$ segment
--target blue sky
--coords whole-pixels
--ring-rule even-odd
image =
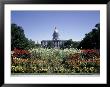
[[[12,11],[11,14],[11,23],[14,23],[18,25],[18,26],[22,26],[22,27],[24,30],[25,36],[30,39],[34,40],[36,43],[38,40],[39,44],[41,40],[52,40],[52,36],[54,29],[54,25],[57,28],[60,36],[58,37],[62,40],[66,40],[71,39],[74,41],[79,41],[84,38],[85,34],[89,32],[94,28],[95,24],[99,23],[100,21],[100,11]]]

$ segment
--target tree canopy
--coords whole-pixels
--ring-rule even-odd
[[[28,40],[29,39],[25,37],[24,31],[22,27],[18,26],[15,24],[11,24],[11,50],[15,49],[13,48],[21,49],[25,49],[34,48],[35,46],[35,41],[30,40],[32,39]]]
[[[99,23],[97,24],[96,24],[94,29],[91,30],[93,31],[88,32],[90,33],[85,34],[85,36],[81,42],[80,43],[78,47],[79,48],[86,49],[90,48],[88,49],[95,49],[93,48],[98,49],[100,49],[100,23]]]
[[[64,44],[65,45],[62,45],[59,47],[64,49],[67,48],[77,48],[80,42],[78,41],[72,41],[72,39],[67,40]]]
[[[95,49],[93,48],[98,49],[100,49],[100,23],[96,24],[94,29],[91,30],[93,31],[88,32],[90,33],[85,34],[85,36],[82,41],[78,42],[80,41],[72,41],[72,39],[67,40],[64,44],[65,45],[61,45],[60,48],[76,48],[81,49],[79,48],[86,49]],[[18,24],[11,24],[11,50],[15,49],[13,48],[22,49],[28,49],[38,47],[40,47],[40,44],[37,43],[37,44],[34,43],[36,42],[30,39],[29,41],[29,39],[25,37],[24,31],[22,27],[17,25]],[[47,47],[50,48],[51,48],[51,44],[53,43],[49,42]]]

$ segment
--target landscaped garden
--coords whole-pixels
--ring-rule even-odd
[[[11,63],[11,70],[12,74],[19,73],[28,73],[28,74],[32,73],[39,74],[99,74],[100,72],[100,54],[99,50],[91,49],[90,51],[89,49],[83,50],[71,48],[69,50],[68,48],[64,49],[58,49],[50,48],[52,49],[44,48],[38,48],[29,50],[25,50],[17,49],[16,48],[12,51],[11,58],[12,62]]]
[[[42,46],[42,44],[37,43],[37,44],[32,40],[25,37],[24,31],[22,28],[22,27],[15,25],[17,24],[12,24],[11,27],[11,74],[33,74],[41,74],[45,75],[56,74],[67,74],[71,75],[76,74],[81,74],[85,75],[90,74],[100,74],[100,24],[96,24],[95,27],[95,29],[91,29],[93,30],[86,34],[85,33],[85,37],[80,41],[72,41],[72,39],[69,40],[59,47],[60,48],[51,47],[51,44],[48,43],[46,46]]]

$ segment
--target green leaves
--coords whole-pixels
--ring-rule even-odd
[[[85,49],[89,49],[87,48],[91,49],[95,49],[93,48],[98,49],[100,49],[100,23],[96,24],[94,29],[91,30],[93,31],[88,32],[90,33],[85,34],[85,36],[81,42],[80,43],[78,47],[79,48],[83,47],[81,48]]]
[[[32,39],[28,40],[29,39],[25,37],[24,31],[22,27],[18,26],[15,24],[11,24],[11,50],[15,49],[13,48],[17,48],[20,49],[18,48],[27,50],[31,48],[35,48],[36,46],[35,41],[30,40]]]
[[[67,74],[84,73],[99,73],[100,71],[100,60],[99,56],[94,57],[95,58],[91,59],[87,58],[89,59],[84,58],[88,55],[83,56],[85,57],[83,58],[81,58],[82,51],[81,50],[70,48],[72,49],[65,49],[63,50],[59,49],[55,49],[39,48],[35,48],[37,49],[33,49],[29,50],[30,55],[31,54],[30,58],[17,58],[17,56],[12,56],[12,67],[11,69],[12,73],[37,73],[58,74],[58,73],[63,74]],[[23,54],[28,52],[26,51],[25,53],[24,49],[22,52],[21,51],[16,49],[16,55],[17,53],[21,53]],[[89,52],[89,56],[92,52],[96,52],[92,50],[83,50],[83,52]],[[95,54],[92,54],[93,57]],[[98,53],[97,55],[99,55]]]

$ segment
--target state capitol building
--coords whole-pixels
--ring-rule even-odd
[[[50,46],[52,48],[60,48],[60,46],[64,46],[64,43],[68,40],[60,40],[59,38],[59,34],[57,29],[56,28],[55,26],[54,31],[52,36],[53,36],[52,40],[43,40],[41,41],[41,45],[42,47],[46,47]]]

